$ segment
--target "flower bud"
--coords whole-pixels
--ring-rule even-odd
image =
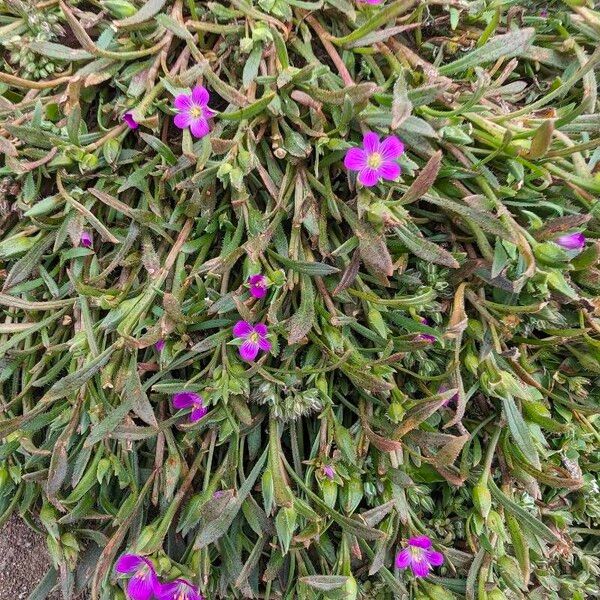
[[[324,502],[326,503],[328,507],[333,508],[336,502],[338,491],[338,486],[335,482],[328,479],[324,479],[320,481],[320,486],[322,493]]]
[[[491,508],[491,496],[487,484],[482,481],[480,481],[474,486],[472,496],[474,505],[481,516],[485,519],[487,518]]]
[[[565,265],[569,260],[569,255],[562,247],[555,243],[551,242],[545,242],[535,245],[534,252],[535,257],[542,263],[551,266],[559,267]]]
[[[101,3],[103,8],[109,11],[111,15],[119,19],[124,19],[131,16],[137,12],[136,6],[126,0],[103,0]]]
[[[113,165],[116,161],[120,153],[121,149],[120,143],[117,139],[113,138],[103,144],[103,148],[102,149],[104,158],[108,164]]]

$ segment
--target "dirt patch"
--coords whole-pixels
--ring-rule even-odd
[[[38,534],[14,514],[0,531],[0,600],[26,600],[31,593],[42,579],[50,567],[50,560],[46,548],[44,536]],[[54,593],[47,600],[59,600],[60,596]]]

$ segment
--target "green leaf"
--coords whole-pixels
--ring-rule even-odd
[[[502,401],[505,414],[510,432],[515,443],[519,448],[530,463],[539,470],[541,469],[541,463],[530,432],[528,427],[512,396],[503,396]]]
[[[444,65],[438,69],[439,73],[447,76],[462,72],[469,68],[486,64],[497,60],[502,57],[509,58],[516,56],[526,51],[531,45],[536,33],[534,28],[525,28],[521,29],[513,30],[508,33],[491,38],[486,44],[470,52],[461,58],[448,64]]]

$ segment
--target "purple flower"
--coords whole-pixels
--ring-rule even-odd
[[[396,160],[404,151],[404,144],[396,136],[388,136],[381,143],[378,134],[371,132],[366,132],[363,137],[363,149],[355,147],[348,150],[343,163],[347,169],[358,172],[358,181],[363,185],[369,187],[376,185],[381,179],[394,180],[399,177],[401,170]]]
[[[323,475],[329,479],[329,480],[333,480],[335,477],[335,471],[333,466],[331,465],[323,465],[322,468]]]
[[[234,336],[246,340],[239,346],[239,353],[242,359],[249,362],[253,361],[257,357],[259,350],[266,352],[270,351],[271,347],[271,343],[267,338],[268,330],[266,325],[259,323],[254,326],[246,321],[238,321],[234,326],[232,331]]]
[[[459,398],[458,393],[456,393],[444,402],[443,406],[447,406],[452,402],[457,402]],[[444,383],[439,386],[438,390],[438,394],[441,394],[451,389],[452,388],[448,385]]]
[[[204,600],[203,596],[198,592],[197,588],[185,579],[180,578],[170,582],[163,584],[157,593],[158,600]]]
[[[176,97],[174,101],[174,105],[178,113],[174,118],[174,123],[178,128],[183,129],[189,128],[194,137],[201,138],[207,135],[210,131],[208,119],[214,116],[214,112],[207,106],[209,99],[209,93],[203,86],[195,86],[191,94],[181,94]]]
[[[154,345],[156,351],[160,353],[165,347],[166,343],[164,339],[159,339]]]
[[[436,340],[435,336],[430,334],[422,333],[416,336],[416,341],[423,341],[429,343],[434,343]],[[430,319],[425,317],[420,319],[421,324],[427,326],[431,326],[432,322]]]
[[[93,240],[92,236],[89,232],[85,231],[83,231],[80,236],[80,245],[86,248],[91,248],[93,244]]]
[[[444,556],[440,553],[431,549],[432,543],[429,537],[425,536],[412,537],[408,541],[408,547],[402,550],[397,554],[395,562],[396,567],[400,569],[405,569],[410,566],[413,573],[416,577],[426,577],[431,569],[431,567],[443,565],[444,560]]]
[[[267,292],[266,283],[266,277],[261,274],[255,274],[248,277],[248,282],[250,293],[253,297],[258,298],[264,298]]]
[[[573,233],[567,234],[557,237],[554,242],[566,250],[581,250],[585,246],[586,240],[585,236],[580,232]]]
[[[122,118],[123,120],[130,129],[137,129],[139,126],[139,124],[135,119],[132,111],[129,111],[124,114]]]
[[[133,554],[124,554],[118,560],[115,566],[116,573],[126,574],[131,576],[126,589],[128,597],[134,600],[148,600],[160,591],[160,584],[153,565],[149,560],[141,556]]]
[[[548,16],[548,12],[547,8],[543,8],[540,12],[540,17],[545,18],[549,17]]]
[[[195,422],[199,420],[207,414],[208,408],[204,406],[202,396],[194,392],[188,391],[182,391],[173,395],[172,401],[175,408],[182,409],[192,408],[189,418],[190,422]]]

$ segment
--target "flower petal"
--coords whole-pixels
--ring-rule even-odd
[[[207,135],[210,131],[210,127],[205,117],[199,117],[201,118],[191,120],[190,130],[193,136],[197,138],[201,138]]]
[[[186,391],[175,393],[172,398],[173,404],[175,408],[182,409],[189,408],[197,404],[202,404],[202,396],[194,392]]]
[[[87,248],[91,248],[93,244],[93,239],[90,233],[84,230],[81,234],[80,239],[80,243],[83,247]]]
[[[260,274],[254,274],[249,276],[248,279],[248,283],[251,285],[259,285],[264,284],[265,280],[265,276],[259,273]]]
[[[412,559],[411,566],[412,571],[416,577],[425,577],[429,574],[430,566],[426,559],[424,557],[419,560]]]
[[[405,569],[409,566],[412,561],[412,556],[409,549],[405,548],[399,552],[396,556],[395,563],[396,568]]]
[[[358,176],[358,181],[363,185],[367,187],[372,187],[378,183],[379,179],[378,171],[372,168],[366,168],[361,170]]]
[[[444,557],[442,553],[432,550],[425,550],[425,557],[431,566],[441,566],[444,562]]]
[[[263,337],[259,337],[258,344],[259,348],[265,352],[270,352],[272,345],[270,341],[267,338]]]
[[[251,340],[245,340],[239,348],[239,353],[242,359],[249,362],[253,361],[257,357],[259,350],[259,343]]]
[[[420,536],[411,537],[408,542],[410,546],[417,547],[425,549],[431,548],[432,544],[431,539],[427,536],[424,535]]]
[[[194,104],[199,105],[203,107],[208,103],[210,97],[208,91],[202,86],[194,86],[192,93],[192,99]]]
[[[399,177],[401,173],[401,168],[396,162],[390,161],[389,162],[385,162],[379,167],[378,172],[380,176],[387,180],[395,180]]]
[[[373,132],[366,132],[363,137],[363,145],[364,149],[367,154],[371,154],[377,152],[379,149],[379,135]]]
[[[173,120],[176,127],[181,129],[185,129],[190,126],[192,119],[188,112],[184,112],[176,114]]]
[[[152,570],[148,572],[137,574],[130,579],[127,588],[128,596],[133,600],[150,600],[158,588],[158,582]]]
[[[188,94],[179,94],[174,100],[174,107],[178,110],[182,111],[186,111],[190,109],[193,105],[192,96]]]
[[[558,245],[565,249],[570,250],[577,250],[585,247],[586,237],[580,232],[562,235],[555,240]]]
[[[131,111],[125,113],[122,118],[124,122],[125,122],[130,129],[137,129],[139,125],[137,121],[136,121],[132,112]]]
[[[118,560],[115,566],[115,571],[119,573],[135,573],[140,566],[145,563],[144,558],[138,555],[132,554],[123,554]]]
[[[253,333],[254,329],[252,325],[245,321],[238,321],[234,326],[232,330],[234,337],[244,338],[248,336]]]
[[[359,171],[366,167],[367,161],[367,155],[363,149],[357,148],[350,148],[347,152],[344,159],[344,166],[349,170],[355,171]]]
[[[259,334],[259,336],[263,337],[267,335],[268,335],[268,330],[267,326],[263,323],[259,323],[254,326],[254,331]]]
[[[195,422],[203,418],[208,412],[208,408],[202,405],[196,405],[191,412],[189,419],[191,422]]]
[[[379,149],[385,161],[396,160],[404,151],[404,145],[402,141],[395,136],[389,136],[382,141],[380,145]]]
[[[261,285],[250,285],[250,291],[251,295],[255,298],[264,298],[267,293],[267,288]]]
[[[180,578],[173,581],[162,584],[161,588],[157,593],[158,600],[203,600],[202,595],[196,590],[198,589],[185,579]]]

